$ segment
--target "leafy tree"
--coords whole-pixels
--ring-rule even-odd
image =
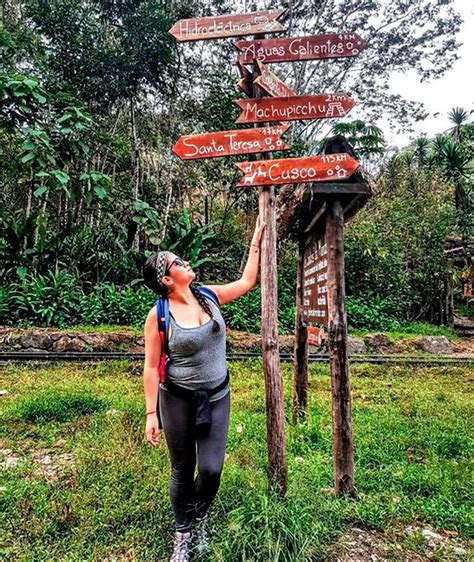
[[[459,46],[456,37],[463,19],[456,11],[453,0],[445,0],[441,2],[394,0],[384,3],[373,0],[304,0],[290,4],[288,17],[289,29],[288,34],[294,36],[337,32],[358,33],[367,43],[367,47],[356,57],[340,59],[301,62],[290,64],[274,65],[278,73],[299,93],[346,91],[354,98],[364,121],[373,122],[383,114],[395,124],[410,130],[413,123],[427,116],[422,104],[406,99],[390,90],[389,81],[393,72],[416,71],[421,80],[429,80],[443,75],[458,57],[457,52]],[[323,123],[315,121],[299,128],[299,134],[316,144]],[[276,8],[280,4],[275,0],[268,7]]]
[[[357,155],[361,158],[366,158],[375,155],[383,155],[385,151],[385,143],[383,133],[381,129],[374,125],[369,125],[360,120],[356,120],[351,122],[341,122],[334,125],[332,129],[331,133],[344,135],[349,143],[352,145]]]

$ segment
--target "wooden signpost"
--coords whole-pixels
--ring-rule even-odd
[[[281,32],[287,29],[277,21],[283,14],[287,10],[283,9],[277,9],[275,10],[267,10],[245,14],[227,15],[212,17],[197,18],[178,20],[169,31],[179,42],[225,38],[239,36]]]
[[[251,99],[235,101],[243,110],[236,123],[254,123],[254,128],[182,136],[172,149],[183,160],[257,153],[257,160],[236,163],[243,175],[237,186],[259,186],[259,216],[266,225],[261,248],[262,341],[267,413],[267,439],[270,485],[277,487],[281,495],[285,495],[287,484],[284,405],[278,341],[278,319],[275,185],[310,183],[314,199],[322,199],[321,207],[298,239],[297,312],[295,326],[295,365],[293,420],[297,422],[306,406],[307,382],[308,323],[328,324],[333,402],[333,420],[335,493],[354,492],[353,457],[345,305],[343,235],[344,218],[343,193],[352,198],[349,207],[360,197],[360,184],[347,182],[358,168],[358,162],[347,152],[330,153],[304,157],[272,160],[269,153],[290,148],[281,138],[288,128],[287,121],[341,117],[347,114],[355,104],[344,92],[299,96],[265,65],[269,63],[351,57],[357,55],[366,46],[360,35],[340,33],[291,38],[271,38],[259,37],[234,43],[241,53],[237,63],[241,78],[237,86]],[[179,41],[191,41],[278,32],[286,29],[277,21],[285,10],[268,10],[246,14],[179,20],[169,32]],[[246,64],[252,64],[252,72],[247,68]]]
[[[182,160],[206,158],[265,152],[288,149],[289,145],[284,142],[281,137],[289,127],[288,123],[276,126],[228,131],[182,136],[174,146],[173,150]]]
[[[273,185],[293,183],[300,183],[326,181],[333,179],[341,180],[349,178],[359,166],[358,162],[346,153],[335,155],[304,157],[236,163],[237,167],[245,174],[237,185],[238,187],[251,186]]]
[[[261,246],[260,274],[261,296],[262,336],[262,359],[264,375],[266,402],[266,426],[268,454],[268,472],[269,480],[280,496],[284,496],[287,489],[287,478],[288,472],[286,454],[285,419],[282,372],[281,374],[278,332],[278,289],[275,190],[273,185],[259,187],[259,214],[261,221],[265,223],[266,227]],[[255,84],[260,72],[255,61],[253,67],[251,96],[258,99],[264,95],[264,91]],[[272,157],[268,152],[255,157],[268,160]]]
[[[259,39],[248,41],[236,41],[235,45],[241,52],[241,60],[245,63],[251,63],[256,60],[266,63],[277,63],[295,61],[352,57],[358,55],[365,45],[363,40],[358,34],[325,34],[319,35],[293,38]]]

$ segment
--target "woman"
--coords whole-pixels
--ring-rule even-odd
[[[146,441],[155,448],[159,443],[161,425],[164,431],[172,468],[169,490],[176,530],[171,562],[187,562],[193,552],[203,553],[208,547],[207,522],[208,510],[219,488],[227,440],[230,408],[230,392],[226,362],[225,324],[219,307],[211,297],[216,297],[220,305],[228,303],[249,292],[257,282],[261,238],[264,226],[258,219],[249,250],[248,259],[241,278],[228,284],[207,286],[211,292],[197,289],[192,283],[196,276],[189,264],[171,252],[160,252],[149,257],[143,268],[144,283],[158,295],[168,299],[170,315],[168,338],[168,355],[165,383],[159,382],[158,371],[162,350],[162,346],[158,328],[157,307],[153,307],[148,314],[144,327],[145,345],[144,386],[146,409]],[[193,478],[197,460],[198,474]]]

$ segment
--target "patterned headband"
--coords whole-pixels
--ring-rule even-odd
[[[166,251],[162,251],[158,253],[158,256],[156,262],[157,280],[160,282],[166,271],[166,264],[168,252]]]

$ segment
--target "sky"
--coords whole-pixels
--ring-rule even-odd
[[[424,134],[431,137],[450,128],[448,113],[454,107],[462,107],[469,111],[474,110],[474,0],[456,0],[455,5],[464,20],[457,40],[463,45],[458,49],[459,58],[452,67],[441,78],[428,82],[421,82],[415,71],[406,74],[394,73],[391,79],[390,84],[392,91],[414,101],[424,101],[426,110],[430,114],[426,119],[415,124],[415,133],[398,134],[391,132],[388,121],[381,119],[377,124],[384,132],[388,145],[397,146],[401,148],[409,144],[412,139]],[[474,113],[470,118],[474,118]]]

